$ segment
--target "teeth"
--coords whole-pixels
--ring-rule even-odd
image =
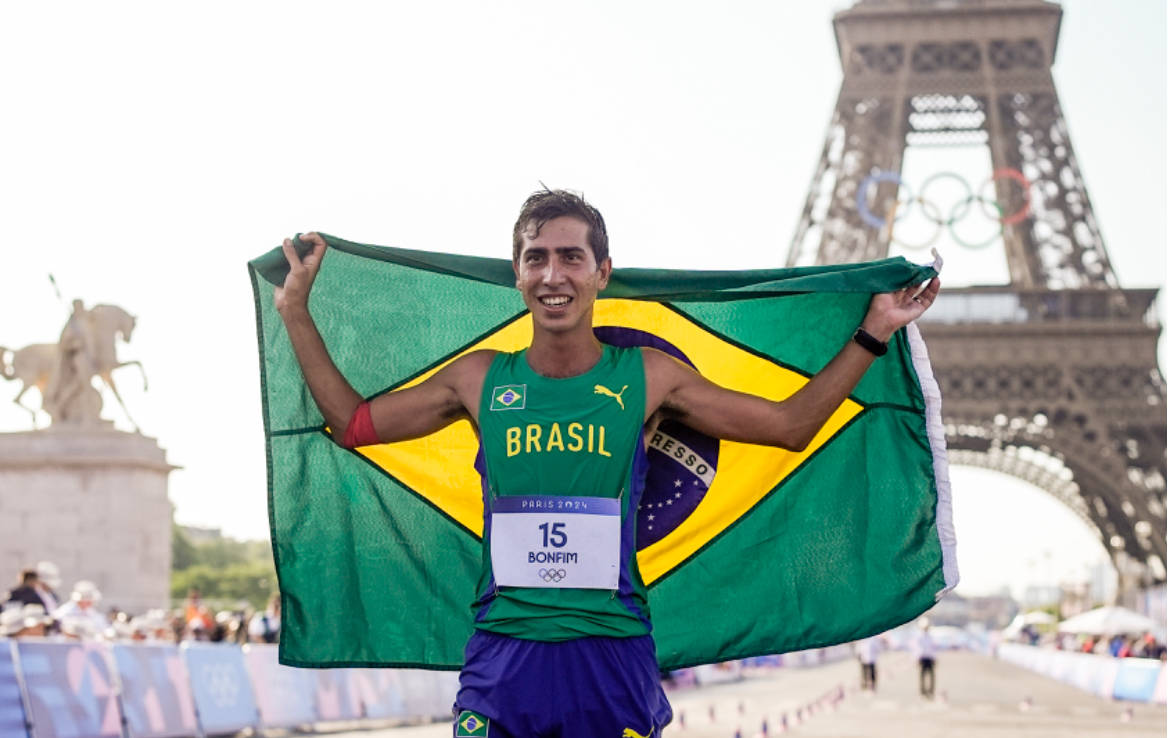
[[[541,302],[546,305],[552,307],[564,305],[569,302],[570,298],[566,296],[559,296],[555,297],[550,297],[542,298]]]

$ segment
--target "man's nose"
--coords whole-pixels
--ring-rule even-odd
[[[559,284],[563,282],[564,278],[564,272],[560,264],[554,259],[549,261],[544,271],[543,280],[545,284]]]

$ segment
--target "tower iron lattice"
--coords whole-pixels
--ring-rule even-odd
[[[1055,496],[1097,532],[1114,559],[1124,588],[1166,581],[1166,387],[1155,356],[1160,327],[1154,311],[1157,289],[1121,289],[1112,269],[1072,146],[1051,73],[1062,14],[1061,6],[1042,0],[862,0],[833,19],[844,77],[823,150],[788,257],[788,265],[847,263],[887,257],[900,194],[899,174],[907,146],[985,145],[990,152],[994,190],[985,203],[972,196],[966,206],[993,206],[1000,221],[1010,285],[946,290],[920,324],[943,395],[943,412],[952,463],[993,469],[1028,481]],[[935,212],[938,223],[955,215]]]

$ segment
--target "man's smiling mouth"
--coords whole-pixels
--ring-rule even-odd
[[[547,296],[539,298],[540,303],[548,307],[559,307],[568,304],[572,299],[568,296],[559,295],[561,296]]]

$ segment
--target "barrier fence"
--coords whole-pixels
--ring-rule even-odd
[[[458,686],[458,673],[389,669],[302,670],[279,665],[276,645],[252,644],[242,647],[224,644],[147,645],[0,639],[0,738],[177,738],[232,734],[247,729],[292,728],[332,721],[377,719],[410,722],[449,718]]]
[[[1021,644],[1003,643],[998,646],[997,655],[1002,660],[1092,693],[1102,698],[1161,704],[1167,703],[1167,666],[1159,660],[1136,658],[1116,658],[1102,655],[1040,648]]]
[[[183,738],[233,734],[247,729],[296,728],[338,721],[386,720],[405,723],[449,719],[458,686],[458,673],[397,669],[295,669],[278,664],[278,646],[265,644],[234,645],[193,642],[157,645],[0,639],[0,738]],[[802,668],[852,657],[847,645],[673,671],[670,687],[684,689],[742,679],[745,669]]]

